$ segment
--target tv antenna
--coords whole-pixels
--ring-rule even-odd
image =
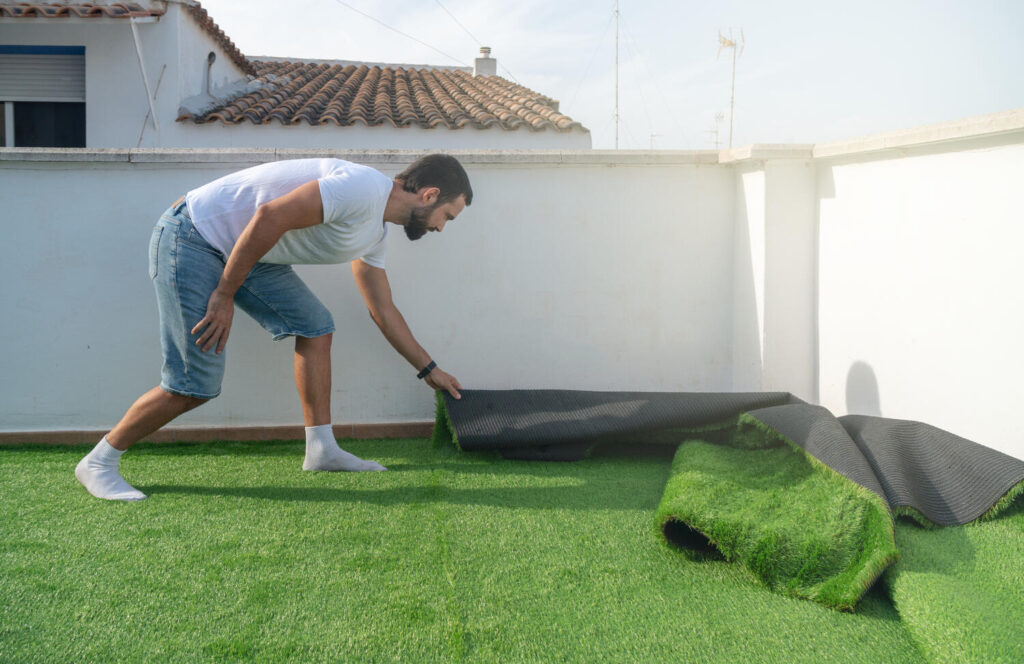
[[[720,112],[716,112],[714,116],[715,123],[714,124],[714,128],[709,130],[704,130],[704,133],[714,134],[714,145],[716,150],[720,148],[719,131],[719,126],[724,117],[724,113]]]
[[[729,31],[729,36],[727,39],[720,30],[718,34],[719,48],[716,60],[720,57],[721,51],[726,48],[733,49],[732,77],[730,107],[730,117],[729,148],[732,148],[733,135],[734,99],[735,83],[736,61],[738,55],[741,55],[745,46],[745,37],[742,28],[740,28],[741,40],[737,49],[737,43],[733,38],[732,28]]]

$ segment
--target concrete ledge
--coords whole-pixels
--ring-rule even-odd
[[[0,148],[0,161],[33,161],[56,162],[128,162],[130,150],[126,149],[105,148],[101,149],[75,148]]]
[[[886,132],[852,139],[816,144],[813,149],[813,158],[829,158],[903,148],[945,142],[995,136],[1011,133],[1024,133],[1024,107],[1012,110],[890,132]]]
[[[718,163],[724,164],[745,161],[757,161],[775,159],[811,159],[814,146],[810,144],[755,144],[718,151]]]
[[[305,440],[304,427],[300,425],[289,426],[251,427],[177,427],[165,428],[146,438],[142,442],[172,443],[183,442],[299,440]],[[362,439],[429,438],[433,430],[433,422],[426,421],[416,422],[352,424],[333,424],[334,435],[338,438]],[[68,430],[61,431],[0,432],[0,445],[31,444],[94,444],[106,434],[108,430]]]
[[[275,148],[227,148],[209,149],[187,148],[141,148],[130,150],[130,161],[134,163],[256,163],[275,161],[277,158]]]
[[[361,150],[258,148],[156,148],[130,149],[52,148],[0,148],[0,162],[112,162],[184,164],[200,165],[211,164],[253,164],[288,159],[313,158],[340,158],[368,165],[406,165],[432,150]],[[551,164],[636,165],[719,164],[719,152],[712,150],[647,151],[539,151],[529,150],[509,151],[505,150],[465,151],[454,150],[449,152],[465,164],[525,165],[529,166]]]

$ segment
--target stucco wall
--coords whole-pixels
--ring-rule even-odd
[[[728,390],[731,386],[732,175],[729,168],[707,163],[700,152],[625,158],[576,153],[568,164],[556,154],[463,155],[473,183],[476,201],[443,232],[411,244],[399,230],[390,237],[388,271],[396,302],[423,346],[468,388],[544,387],[653,390]],[[147,246],[155,219],[181,193],[229,171],[275,157],[273,153],[132,153],[64,153],[81,161],[0,161],[0,194],[5,241],[0,252],[3,307],[17,323],[0,328],[0,373],[6,377],[0,388],[0,428],[7,430],[89,429],[112,426],[135,397],[158,382],[160,365],[155,302],[147,271]],[[414,421],[433,417],[433,393],[414,377],[415,370],[391,349],[369,318],[346,265],[299,267],[299,272],[335,315],[334,418],[336,422]],[[277,343],[239,311],[228,349],[228,369],[223,396],[175,423],[182,425],[292,424],[302,421],[291,373],[291,342]],[[395,174],[413,157],[388,153],[343,155]]]

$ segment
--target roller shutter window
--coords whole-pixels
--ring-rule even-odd
[[[11,147],[85,147],[85,48],[78,46],[20,46],[0,45],[0,102],[4,107],[0,145]]]

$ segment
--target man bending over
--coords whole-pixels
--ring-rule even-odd
[[[157,293],[163,361],[160,384],[139,397],[119,422],[76,467],[75,476],[97,498],[138,501],[147,497],[130,485],[119,474],[119,458],[127,448],[179,416],[219,395],[225,368],[225,352],[236,304],[278,340],[295,336],[294,372],[306,427],[305,471],[381,471],[386,469],[375,461],[363,460],[341,449],[332,435],[330,405],[331,383],[330,345],[335,326],[331,314],[293,271],[291,264],[350,263],[355,280],[372,317],[391,345],[414,367],[429,386],[460,397],[458,380],[440,369],[415,339],[393,301],[385,269],[385,241],[389,222],[403,227],[408,239],[417,240],[428,232],[439,232],[473,200],[467,173],[454,157],[435,153],[419,159],[392,180],[374,169],[337,159],[304,159],[273,162],[236,172],[188,192],[165,212],[154,229],[149,247],[149,269]]]

